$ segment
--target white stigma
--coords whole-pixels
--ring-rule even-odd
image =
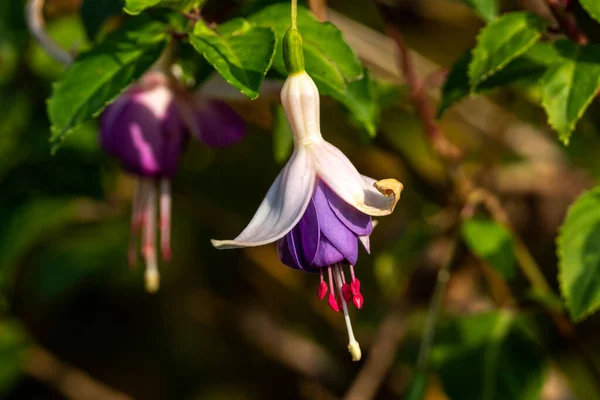
[[[355,339],[348,310],[347,304],[343,296],[342,291],[342,283],[341,268],[339,264],[333,267],[335,280],[338,291],[338,296],[340,296],[343,312],[348,334],[349,340],[348,349],[352,357],[352,360],[356,362],[360,360],[362,356],[362,354],[359,343]]]

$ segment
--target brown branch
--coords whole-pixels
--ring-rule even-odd
[[[441,157],[446,160],[457,161],[461,156],[460,150],[448,140],[445,134],[436,121],[435,116],[435,110],[433,106],[429,101],[423,82],[419,78],[412,55],[407,46],[402,35],[393,25],[386,23],[385,28],[387,34],[393,39],[397,46],[398,52],[398,61],[410,90],[410,99],[422,123],[426,133],[434,148]]]
[[[319,21],[323,22],[328,20],[327,9],[327,1],[325,0],[309,0],[309,7],[310,9],[317,18]]]
[[[23,370],[31,376],[51,386],[57,390],[69,400],[133,400],[130,396],[117,391],[94,379],[84,372],[60,360],[46,350],[38,346],[34,345],[25,351],[22,363]]]
[[[577,22],[573,14],[567,10],[567,2],[563,0],[547,0],[547,4],[554,17],[558,23],[560,28],[565,34],[568,37],[576,43],[580,45],[586,45],[589,41],[586,35],[581,31],[577,25]]]

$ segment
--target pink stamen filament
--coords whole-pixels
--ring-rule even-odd
[[[335,298],[334,281],[332,275],[332,267],[328,266],[329,283],[330,287],[330,291],[328,299],[328,303],[331,309],[337,312],[339,311],[339,307],[337,303]]]
[[[136,180],[132,205],[131,229],[128,250],[128,261],[131,268],[137,264],[137,248],[139,240],[139,234],[144,223],[143,214],[144,216],[145,192],[145,181],[141,178]]]
[[[321,268],[319,272],[320,272],[320,280],[318,289],[317,293],[319,300],[323,300],[327,294],[328,288],[327,284],[325,283],[323,273],[323,269]]]
[[[163,178],[160,182],[160,226],[161,252],[163,261],[168,262],[171,258],[171,247],[170,243],[171,233],[171,213],[172,205],[171,188],[169,179]]]

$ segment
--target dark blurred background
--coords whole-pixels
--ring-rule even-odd
[[[271,110],[277,95],[233,104],[249,122],[250,135],[240,144],[218,152],[191,142],[173,185],[173,261],[160,266],[163,286],[155,296],[144,292],[143,267],[127,268],[127,250],[133,181],[98,146],[96,123],[90,123],[70,136],[55,156],[50,155],[46,98],[64,69],[32,40],[23,20],[24,0],[4,0],[0,2],[0,306],[0,397],[8,399],[60,399],[121,398],[151,399],[335,399],[343,396],[369,364],[350,362],[343,318],[317,299],[318,277],[289,269],[278,261],[275,245],[240,250],[216,251],[209,239],[232,237],[244,228],[282,166],[273,155]],[[362,253],[357,268],[366,301],[362,310],[351,312],[356,334],[367,360],[376,350],[398,355],[379,370],[371,366],[361,385],[375,384],[376,399],[401,398],[408,391],[426,309],[439,265],[449,246],[448,227],[453,201],[442,163],[434,156],[408,103],[393,54],[374,4],[367,1],[331,0],[332,18],[375,76],[396,85],[398,91],[385,106],[377,138],[371,141],[337,104],[325,99],[322,106],[324,136],[343,150],[363,174],[379,178],[395,177],[407,188],[393,215],[382,219],[371,239],[372,256]],[[565,149],[546,126],[534,85],[503,90],[488,99],[477,97],[448,114],[443,125],[451,139],[467,153],[466,167],[479,181],[499,192],[512,220],[552,283],[556,285],[554,237],[569,203],[598,177],[600,164],[596,104],[582,121],[569,147]],[[450,0],[387,1],[385,5],[412,48],[423,56],[418,65],[423,76],[446,67],[472,45],[482,23],[466,6]],[[574,386],[584,393],[582,400],[595,398],[593,382],[573,359],[573,352],[556,334],[542,315],[538,327],[553,360],[544,379],[543,399],[575,399]],[[467,314],[495,308],[480,262],[461,246],[443,306],[443,314]],[[91,45],[81,18],[82,0],[47,0],[46,11],[49,33],[68,50],[80,51]],[[217,20],[260,7],[268,1],[210,1],[206,12]],[[593,360],[598,361],[598,317],[585,322],[579,331]],[[426,399],[447,399],[439,379],[433,373]],[[511,283],[519,299],[526,299],[527,283],[519,276]],[[507,10],[536,5],[509,0],[502,6]],[[440,79],[431,73],[431,90],[435,99]],[[372,38],[366,48],[350,38]],[[524,308],[535,307],[535,301],[518,301]]]

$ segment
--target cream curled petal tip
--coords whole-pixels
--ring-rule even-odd
[[[372,185],[376,180],[361,175],[350,161],[341,151],[331,144],[324,140],[308,148],[308,151],[312,154],[318,177],[324,181],[330,189],[334,191],[344,201],[365,214],[373,216],[383,216],[388,215],[392,212],[397,201],[394,197],[388,197],[383,194]]]
[[[218,249],[226,249],[259,246],[274,242],[287,234],[301,219],[310,201],[313,192],[316,176],[312,160],[304,149],[296,149],[287,164],[275,180],[251,221],[238,237],[232,240],[210,240],[214,247]]]
[[[392,178],[388,178],[390,179],[385,179],[374,182],[373,185],[379,192],[388,198],[392,199],[391,212],[394,208],[401,197],[401,193],[404,188],[403,184],[397,180]]]

